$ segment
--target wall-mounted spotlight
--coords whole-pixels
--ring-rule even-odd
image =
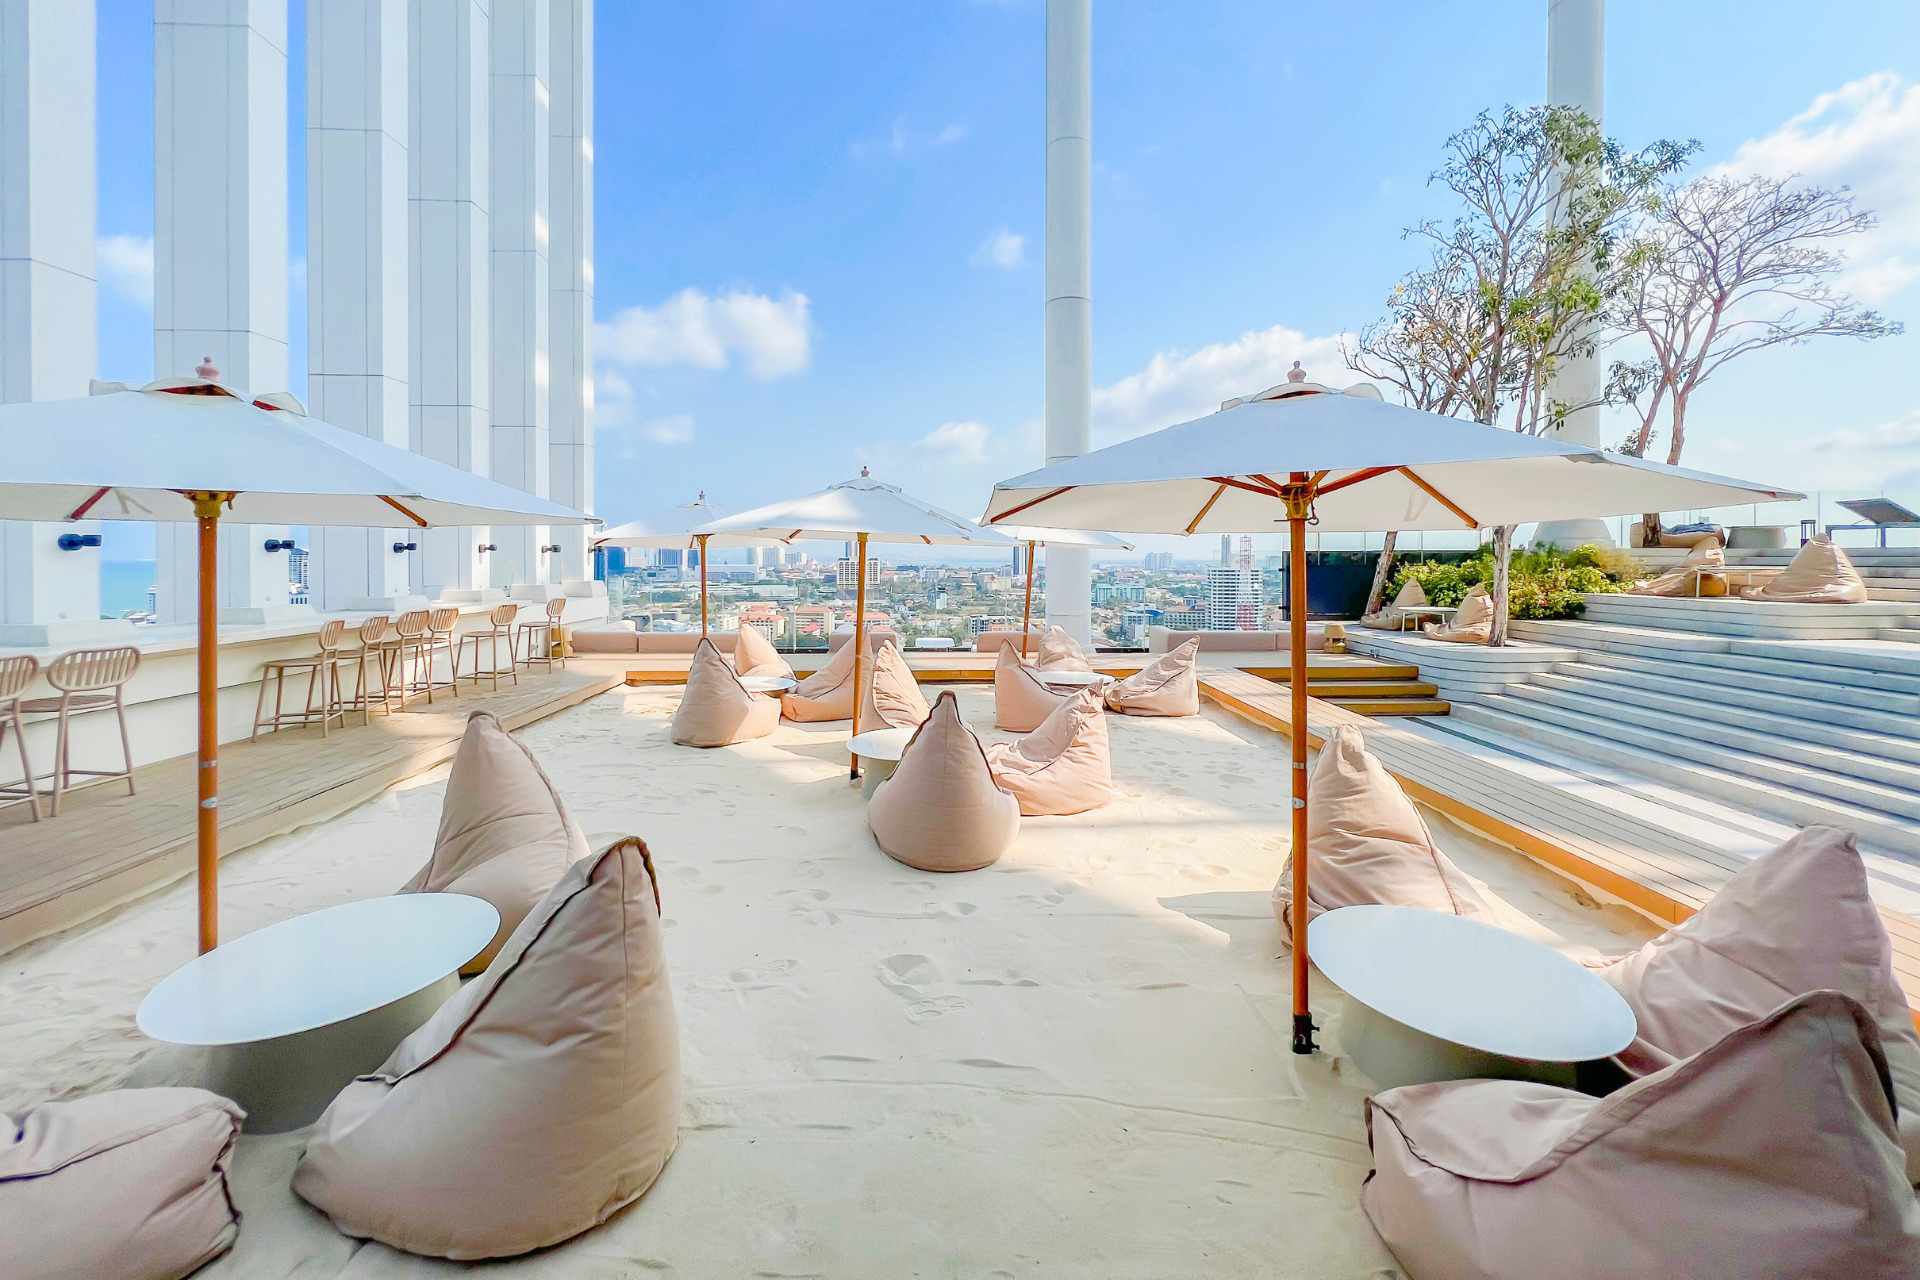
[[[98,534],[82,534],[69,533],[58,536],[57,545],[62,551],[76,551],[85,548],[97,548],[102,546],[102,536]]]
[[[560,544],[543,545],[538,549],[544,553],[559,553],[563,550]]]
[[[288,539],[276,539],[268,538],[263,544],[264,550],[270,553],[293,550],[296,546],[295,541]]]
[[[396,555],[418,550],[418,543],[397,541],[392,544],[392,550]]]
[[[477,549],[481,553],[488,553],[496,551],[498,549],[496,544],[480,544]]]

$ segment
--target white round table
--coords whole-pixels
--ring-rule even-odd
[[[1036,669],[1034,673],[1043,683],[1050,686],[1073,687],[1084,687],[1112,679],[1103,673],[1066,670],[1044,670]]]
[[[864,732],[849,739],[848,746],[850,753],[866,762],[863,772],[862,794],[869,797],[882,781],[890,777],[915,729],[889,728]]]
[[[206,1047],[207,1088],[237,1101],[248,1113],[249,1132],[281,1132],[311,1123],[347,1082],[380,1066],[396,1045],[459,988],[458,969],[485,947],[499,929],[499,912],[483,899],[458,894],[418,893],[362,900],[298,916],[241,936],[183,965],[150,991],[137,1010],[136,1024],[146,1035],[175,1045]]]
[[[750,692],[766,694],[783,692],[797,687],[797,680],[790,676],[742,676],[739,683]]]
[[[1339,1031],[1340,1045],[1381,1088],[1473,1077],[1532,1079],[1574,1088],[1577,1064],[1607,1057],[1627,1047],[1637,1032],[1632,1009],[1612,986],[1571,958],[1505,929],[1446,913],[1412,907],[1356,906],[1328,911],[1312,921],[1307,934],[1310,958],[1349,998]]]

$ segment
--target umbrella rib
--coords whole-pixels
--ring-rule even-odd
[[[1209,476],[1204,479],[1217,484],[1235,487],[1267,497],[1275,497],[1279,496],[1275,490],[1260,487],[1242,480],[1220,476]],[[1264,477],[1255,476],[1254,478],[1264,480]]]
[[[1315,484],[1316,496],[1337,491],[1379,476],[1392,473],[1403,468],[1387,467],[1382,466],[1360,470],[1328,485]],[[1321,476],[1328,474],[1322,471]]]
[[[1077,487],[1071,485],[1061,487],[988,519],[987,524],[996,524],[1006,520],[1023,511],[1059,496]]]
[[[417,527],[424,528],[430,527],[428,522],[394,499],[385,495],[379,495],[381,500],[414,522]]]
[[[1468,528],[1477,529],[1481,527],[1481,523],[1449,499],[1410,468],[1402,466],[1396,469],[1424,492],[1437,501],[1462,520]]]
[[[1185,533],[1191,535],[1195,530],[1228,487],[1228,483],[1221,483],[1209,498],[1186,528]]]
[[[98,489],[66,518],[71,521],[77,521],[84,518],[89,511],[109,492],[109,488],[103,487]]]

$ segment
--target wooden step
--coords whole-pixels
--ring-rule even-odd
[[[1421,698],[1387,698],[1377,699],[1342,697],[1328,697],[1320,700],[1360,715],[1372,717],[1401,716],[1444,716],[1450,713],[1450,703],[1441,700]]]
[[[1438,695],[1438,686],[1431,682],[1411,679],[1399,680],[1378,680],[1325,681],[1315,677],[1308,682],[1308,696],[1335,699],[1378,699],[1401,698],[1432,699]],[[1275,682],[1284,685],[1291,682],[1281,680]]]

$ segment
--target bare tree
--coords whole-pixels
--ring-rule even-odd
[[[1663,409],[1668,416],[1668,464],[1679,463],[1686,443],[1686,418],[1691,395],[1727,362],[1755,351],[1829,335],[1867,340],[1901,332],[1902,327],[1861,306],[1830,283],[1845,261],[1839,243],[1875,226],[1873,213],[1856,208],[1847,188],[1793,187],[1794,179],[1702,177],[1664,193],[1635,242],[1645,266],[1615,298],[1611,320],[1627,336],[1645,340],[1652,354],[1638,365],[1615,364],[1614,379],[1637,380],[1646,399],[1630,398],[1640,423],[1623,444],[1623,452],[1645,457]]]

